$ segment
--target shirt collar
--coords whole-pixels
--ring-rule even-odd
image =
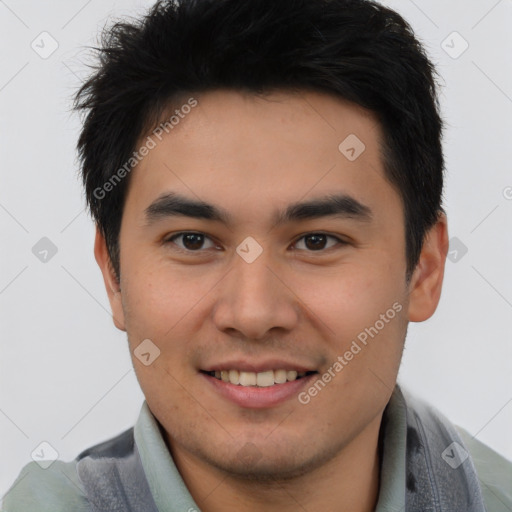
[[[379,496],[375,512],[405,511],[406,487],[406,444],[407,426],[406,405],[400,387],[396,385],[384,412],[381,427],[383,431],[383,444],[380,479]]]

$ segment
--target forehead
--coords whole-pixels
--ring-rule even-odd
[[[170,121],[173,125],[162,136],[172,133],[184,140],[208,135],[210,141],[214,139],[219,142],[229,131],[229,139],[222,140],[222,145],[230,144],[234,147],[239,139],[249,144],[247,136],[260,135],[261,137],[253,141],[255,145],[265,142],[268,135],[278,132],[280,137],[273,142],[282,144],[303,143],[305,138],[316,145],[319,139],[324,139],[325,145],[332,144],[337,148],[339,140],[343,135],[358,134],[360,138],[374,137],[380,139],[380,126],[374,114],[368,110],[333,95],[316,91],[287,91],[279,90],[259,95],[245,91],[219,89],[195,95],[182,94],[160,117],[160,128]],[[194,107],[188,108],[189,103],[195,103]]]
[[[373,114],[362,108],[331,95],[312,91],[290,92],[280,91],[261,96],[240,91],[219,90],[180,98],[162,118],[162,124],[141,138],[141,143],[151,138],[153,147],[132,172],[128,195],[131,202],[136,202],[139,209],[143,209],[160,194],[171,190],[213,202],[219,202],[267,208],[278,201],[287,204],[305,196],[323,195],[327,192],[350,193],[364,204],[370,196],[380,195],[385,199],[399,201],[398,197],[384,175],[380,142],[382,138],[381,127]]]

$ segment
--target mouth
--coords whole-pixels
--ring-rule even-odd
[[[298,380],[319,373],[316,371],[305,371],[278,369],[279,370],[270,370],[258,372],[245,371],[234,369],[228,370],[215,370],[209,371],[201,370],[201,372],[220,381],[231,384],[236,386],[261,388],[277,386]]]
[[[301,390],[310,385],[313,380],[318,378],[319,371],[308,371],[303,368],[291,369],[281,369],[272,370],[267,367],[253,368],[261,371],[247,371],[251,368],[239,369],[228,369],[231,365],[219,369],[200,370],[199,375],[203,378],[206,385],[205,390],[210,390],[218,397],[244,409],[270,409],[297,399]]]

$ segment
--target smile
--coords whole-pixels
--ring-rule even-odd
[[[317,372],[313,371],[303,372],[305,371],[286,370],[282,369],[276,370],[269,370],[261,372],[240,371],[235,369],[229,370],[203,372],[221,381],[235,385],[247,387],[268,387],[283,384],[287,382],[291,382]]]

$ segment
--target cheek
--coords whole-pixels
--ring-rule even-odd
[[[123,290],[125,309],[125,315],[127,319],[127,329],[134,338],[150,338],[161,344],[170,338],[180,336],[180,333],[187,325],[189,329],[193,319],[194,311],[199,311],[203,300],[216,282],[213,275],[202,275],[193,267],[186,272],[170,265],[166,265],[159,262],[150,262],[146,261],[136,265],[133,269],[127,268],[126,275],[131,275]]]
[[[344,265],[329,273],[297,277],[294,284],[294,290],[303,303],[307,306],[312,321],[316,318],[315,323],[328,333],[328,337],[342,341],[356,336],[359,332],[372,325],[397,302],[403,305],[405,285],[405,270],[396,268],[390,265],[376,264],[374,259],[373,264],[365,265]],[[389,313],[395,317],[397,307]]]
[[[156,410],[166,410],[170,408],[176,413],[181,408],[188,408],[194,405],[181,384],[190,377],[191,369],[183,363],[191,346],[186,341],[190,339],[191,330],[190,323],[194,310],[204,293],[197,285],[178,272],[167,270],[158,265],[150,266],[147,262],[137,267],[137,271],[132,271],[123,291],[128,338],[135,370],[139,381],[149,403]],[[155,344],[159,351],[154,361],[147,365],[137,359],[137,348],[146,338]]]

